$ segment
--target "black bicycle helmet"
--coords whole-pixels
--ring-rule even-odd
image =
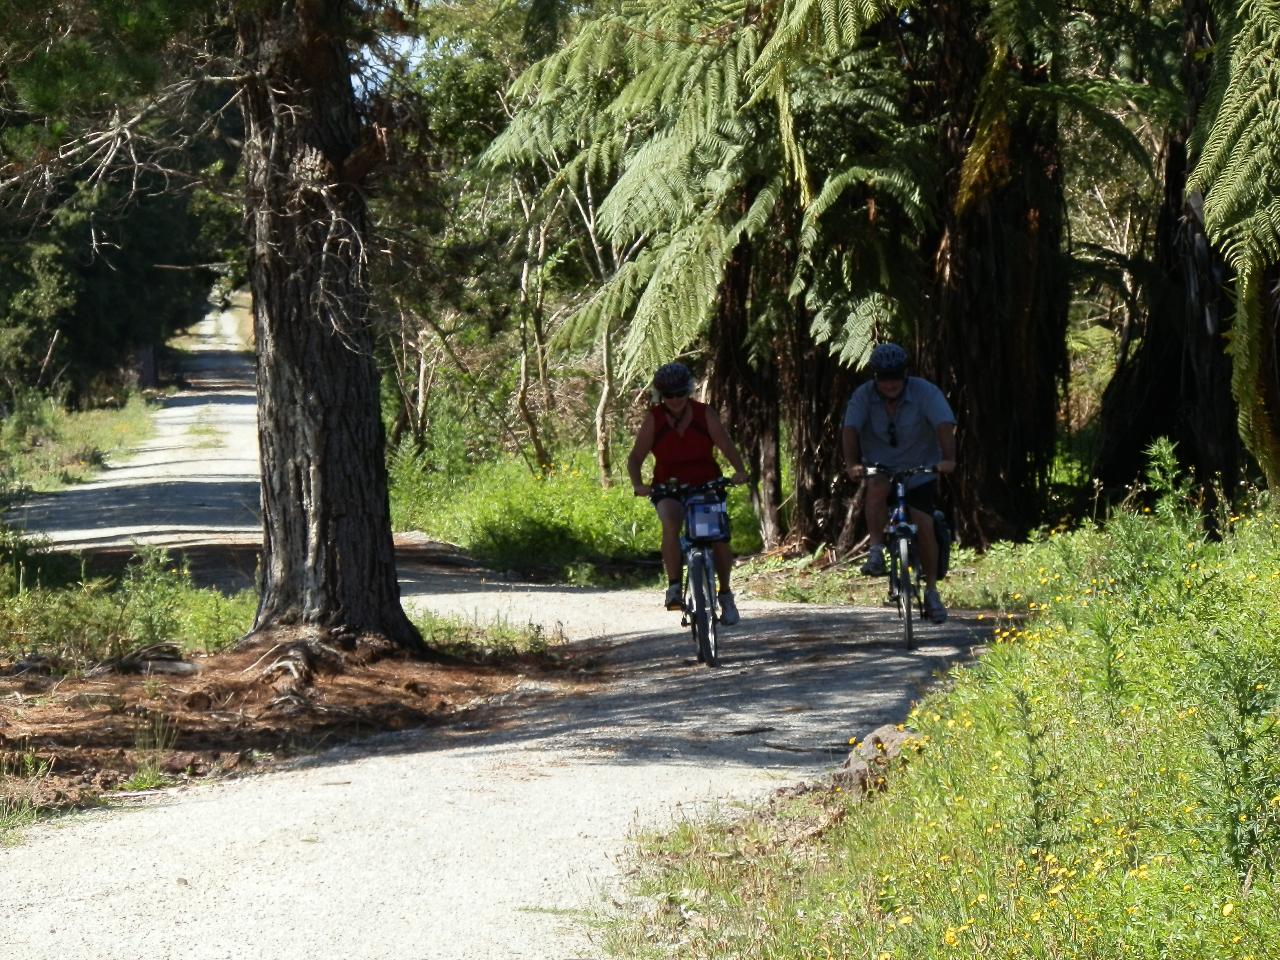
[[[877,376],[895,375],[904,376],[908,362],[908,354],[902,347],[892,343],[881,343],[874,348],[869,359],[869,366],[873,374]]]
[[[692,394],[695,384],[691,369],[681,362],[673,362],[661,366],[656,372],[653,379],[653,388],[660,394],[669,395]]]

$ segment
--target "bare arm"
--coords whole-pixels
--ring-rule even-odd
[[[955,423],[944,423],[937,426],[937,433],[941,451],[941,458],[936,468],[938,473],[943,474],[952,473],[956,468],[956,450]]]
[[[646,417],[636,436],[633,446],[627,458],[627,468],[635,496],[646,496],[651,492],[651,488],[643,483],[641,472],[643,463],[652,450],[656,429],[653,415],[651,411]]]
[[[859,479],[863,476],[864,468],[861,462],[860,439],[858,432],[855,428],[846,425],[842,430],[842,450],[847,473],[853,479]]]
[[[733,483],[745,483],[749,480],[748,473],[743,460],[734,443],[723,426],[718,416],[714,410],[707,408],[707,425],[708,433],[713,443],[726,457],[736,472],[732,479]]]

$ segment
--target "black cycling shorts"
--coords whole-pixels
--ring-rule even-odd
[[[912,508],[931,516],[936,507],[937,487],[937,480],[933,479],[914,488],[909,488],[906,497],[908,505]]]

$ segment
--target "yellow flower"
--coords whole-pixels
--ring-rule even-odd
[[[897,922],[899,926],[909,926],[914,922],[912,914],[903,914],[898,918]]]
[[[1229,902],[1224,904],[1221,911],[1223,917],[1229,917],[1233,913],[1235,908],[1233,903]]]
[[[955,928],[949,926],[946,930],[943,936],[943,941],[946,946],[955,946],[959,940]]]

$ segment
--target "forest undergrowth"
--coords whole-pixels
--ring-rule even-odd
[[[610,948],[621,957],[922,960],[967,956],[994,958],[1205,958],[1264,960],[1280,940],[1280,592],[1280,513],[1266,496],[1254,496],[1248,510],[1223,515],[1221,539],[1208,538],[1189,487],[1176,476],[1169,445],[1153,447],[1147,502],[1116,511],[1106,522],[991,551],[980,563],[1000,578],[992,643],[974,662],[955,668],[940,689],[917,704],[903,726],[910,736],[884,791],[856,795],[830,783],[733,820],[691,823],[642,843],[635,913],[610,921]]]

